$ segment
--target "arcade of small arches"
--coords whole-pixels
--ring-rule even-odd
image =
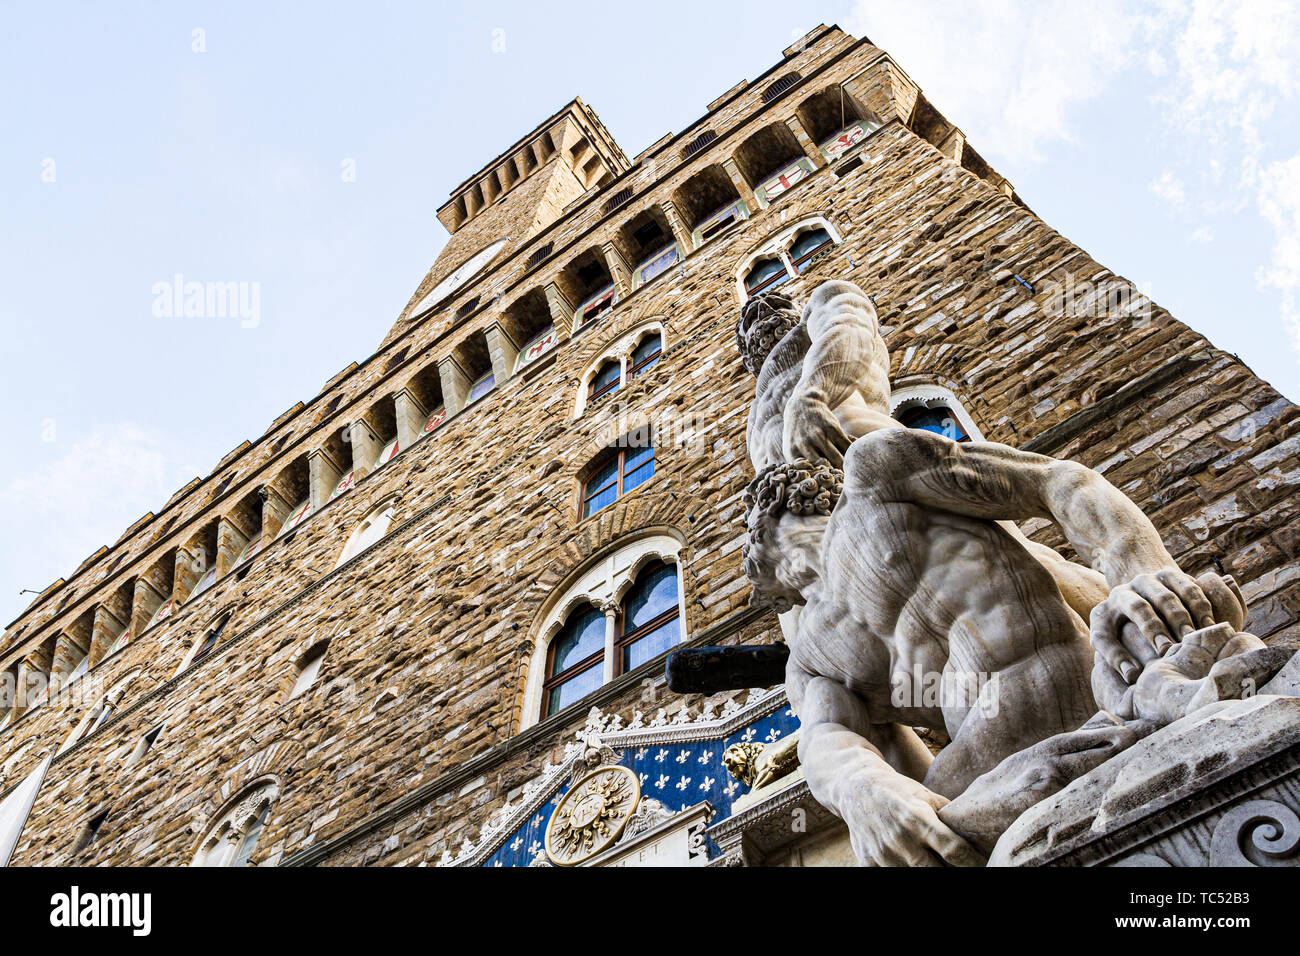
[[[407,374],[398,385],[343,428],[330,431],[317,446],[292,459],[265,482],[230,502],[138,573],[113,586],[77,618],[6,665],[13,698],[0,715],[0,731],[155,626],[163,624],[229,574],[245,574],[258,555],[418,441],[433,434],[448,419],[492,393],[498,384],[529,369],[563,340],[602,322],[618,303],[759,210],[776,203],[804,179],[857,149],[882,122],[836,85],[804,98],[788,118],[771,123],[694,173],[669,196],[629,214],[604,241],[575,255],[550,282],[521,293],[489,327],[471,333],[443,356]],[[575,399],[575,413],[652,369],[666,346],[662,322],[655,322],[634,341],[616,343],[587,371]],[[797,275],[804,263],[797,245],[824,236],[832,245],[841,239],[826,221],[793,237],[781,254]],[[368,528],[345,546],[340,565],[386,532],[388,517],[367,515]],[[229,470],[210,494],[218,500],[237,475]],[[534,168],[526,154],[508,182],[515,183]],[[552,152],[543,138],[529,154],[544,163]],[[457,308],[458,322],[474,313],[478,303],[468,299]],[[384,358],[389,369],[403,364],[405,348]],[[335,395],[321,417],[331,415],[343,396]],[[787,227],[774,239],[783,244]]]

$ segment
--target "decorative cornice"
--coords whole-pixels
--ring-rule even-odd
[[[592,694],[476,756],[466,759],[453,769],[431,780],[360,821],[336,836],[293,854],[280,862],[279,866],[312,866],[322,861],[351,843],[488,771],[508,758],[560,733],[574,721],[583,708],[598,708],[605,706],[655,672],[662,670],[667,655],[663,654],[615,679]],[[765,617],[768,612],[761,608],[745,607],[705,629],[678,648],[718,643]]]

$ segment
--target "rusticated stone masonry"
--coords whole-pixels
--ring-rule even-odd
[[[834,28],[817,28],[765,75],[722,96],[702,119],[629,161],[586,106],[576,100],[485,168],[519,161],[461,213],[462,185],[444,211],[455,234],[374,356],[335,375],[312,401],[295,408],[41,597],[6,633],[0,672],[35,672],[95,644],[94,665],[52,700],[17,716],[0,732],[0,774],[6,789],[59,747],[14,857],[15,864],[189,864],[207,828],[260,780],[278,788],[255,864],[429,864],[467,839],[570,741],[592,705],[617,714],[718,704],[668,694],[659,659],[540,723],[521,709],[539,617],[548,597],[590,560],[629,536],[651,531],[679,538],[687,640],[703,644],[777,640],[776,620],[748,606],[749,586],[740,566],[742,493],[752,476],[742,449],[752,382],[733,346],[741,265],[774,234],[808,216],[823,216],[843,240],[781,289],[798,298],[828,277],[850,277],[873,295],[893,358],[893,383],[948,388],[988,439],[1074,459],[1097,468],[1145,508],[1186,570],[1217,567],[1237,577],[1252,606],[1248,629],[1270,640],[1300,637],[1300,411],[1236,359],[1207,342],[1037,218],[883,52]],[[713,167],[754,195],[745,143],[816,143],[814,102],[836,104],[842,83],[851,103],[881,123],[851,156],[827,164],[642,287],[628,290],[598,321],[577,330],[561,309],[581,283],[574,262],[612,262],[626,285],[627,223],[663,220],[668,240],[691,242],[682,201]],[[647,425],[655,437],[656,475],[596,516],[580,519],[580,484],[596,455],[624,433]],[[654,322],[664,329],[660,362],[579,415],[579,389],[613,344]],[[177,556],[211,526],[219,576],[150,627],[161,601],[194,586],[176,584]],[[533,363],[503,376],[519,335],[486,334],[539,316],[556,322],[557,346]],[[470,254],[504,237],[501,255],[429,313],[414,308]],[[447,391],[469,384],[439,373],[450,362],[499,372],[494,389],[472,404]],[[377,509],[392,507],[393,523],[376,543],[339,565],[348,537]],[[329,643],[317,682],[295,697],[296,663],[323,640]],[[397,436],[401,451],[381,467],[356,459],[356,423],[364,423],[368,452]],[[447,420],[412,444],[412,407],[429,414],[443,404]],[[272,537],[304,498],[318,507],[288,533]],[[1030,534],[1068,553],[1068,545],[1043,522],[1028,522]],[[763,89],[792,71],[799,80],[765,103]],[[260,521],[264,545],[251,559],[237,560]],[[107,812],[94,840],[76,850],[84,826]],[[331,498],[339,480],[356,468],[355,486]],[[153,746],[133,761],[143,737],[161,726]],[[106,650],[129,624],[131,640],[111,654]],[[684,157],[706,129],[717,137]],[[96,723],[106,693],[113,711]]]

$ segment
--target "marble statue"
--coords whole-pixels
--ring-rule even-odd
[[[746,437],[756,476],[746,493],[748,541],[744,561],[757,598],[779,612],[789,648],[786,689],[801,722],[798,758],[813,796],[846,822],[858,861],[871,865],[983,865],[999,835],[1022,813],[1158,729],[1204,706],[1261,685],[1283,665],[1259,638],[1241,632],[1246,605],[1232,578],[1209,573],[1194,578],[1180,569],[1141,510],[1101,475],[1082,465],[983,441],[958,442],[928,431],[903,427],[890,416],[889,359],[873,305],[858,287],[842,280],[820,284],[801,311],[778,293],[748,301],[737,325],[737,343],[757,385]],[[1055,521],[1087,567],[1027,539],[1014,523],[1035,516]],[[930,728],[951,739],[934,757],[921,742],[913,727]]]

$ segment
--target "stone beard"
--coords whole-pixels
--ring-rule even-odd
[[[736,338],[743,364],[754,376],[758,376],[767,357],[775,346],[789,332],[800,324],[801,318],[799,311],[790,299],[778,293],[765,293],[748,301],[743,308],[736,329]]]

